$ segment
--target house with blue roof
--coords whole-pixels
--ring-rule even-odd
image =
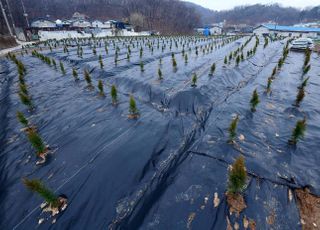
[[[256,35],[263,36],[272,35],[276,35],[292,37],[305,37],[314,38],[318,36],[320,36],[320,28],[301,27],[291,26],[285,26],[274,24],[262,24],[254,29],[253,32]]]

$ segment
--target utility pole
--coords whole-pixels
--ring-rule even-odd
[[[13,35],[11,28],[9,24],[9,21],[8,21],[6,13],[1,0],[0,0],[0,4],[1,10],[7,26],[9,32],[12,37]]]
[[[21,3],[23,11],[23,16],[25,17],[27,25],[27,27],[30,27],[28,19],[28,15],[25,10],[25,6],[24,5],[23,0],[21,0]]]
[[[11,28],[15,29],[15,25],[11,10],[8,0],[5,0],[6,2],[7,7],[10,18],[11,18],[12,24],[13,27]]]

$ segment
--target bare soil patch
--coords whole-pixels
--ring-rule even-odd
[[[296,189],[295,192],[297,196],[299,212],[300,212],[300,216],[303,230],[308,230],[319,229],[320,227],[320,197],[310,194],[310,191],[307,189]]]

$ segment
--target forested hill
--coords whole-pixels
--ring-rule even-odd
[[[243,6],[236,7],[232,10],[218,11],[213,11],[195,4],[191,3],[185,3],[196,10],[196,13],[200,15],[201,22],[204,24],[209,24],[213,22],[220,22],[226,20],[230,24],[244,24],[255,25],[266,22],[270,21],[274,21],[280,24],[289,25],[295,24],[301,22],[306,22],[311,21],[320,20],[320,5],[318,6],[302,10],[290,7],[283,7],[277,4],[268,5],[256,4],[257,5]]]
[[[25,7],[30,19],[40,17],[44,17],[48,14],[53,20],[58,18],[62,19],[71,17],[74,12],[79,12],[87,15],[92,19],[108,20],[109,19],[128,20],[140,28],[146,30],[156,30],[166,34],[185,34],[192,33],[194,27],[199,26],[199,18],[193,7],[189,7],[183,2],[176,0],[23,0]],[[21,3],[21,0],[10,0],[9,2],[11,10],[14,12],[13,16],[16,25],[21,26],[25,25]],[[3,18],[0,18],[2,27],[0,31],[5,31]]]
[[[259,4],[248,6],[242,6],[226,11],[216,11],[208,9],[192,3],[176,0],[23,0],[26,10],[29,15],[29,19],[48,16],[53,19],[62,19],[71,17],[74,12],[78,12],[86,14],[92,19],[97,19],[106,20],[111,19],[128,20],[139,29],[160,31],[164,34],[189,34],[193,32],[193,28],[207,24],[218,22],[225,20],[230,24],[238,24],[243,23],[253,25],[269,21],[275,21],[281,24],[289,25],[301,22],[308,21],[320,20],[320,6],[303,10],[290,7],[282,7],[278,4],[268,5],[263,5]],[[7,2],[12,12],[12,17],[9,17],[10,22],[14,21],[14,24],[21,27],[26,25],[21,4],[21,0],[9,0],[11,1],[2,1],[6,9],[8,9]],[[0,33],[5,34],[7,33],[2,15],[0,17]]]

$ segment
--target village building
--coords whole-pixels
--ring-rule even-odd
[[[38,18],[31,22],[31,26],[29,27],[34,28],[55,28],[56,26],[56,22],[45,18]]]
[[[80,20],[76,20],[72,22],[71,27],[76,28],[88,28],[92,26],[90,22],[86,20],[78,19]]]
[[[102,21],[98,20],[95,20],[91,23],[93,28],[106,28],[106,26]]]
[[[222,27],[215,25],[214,25],[209,28],[210,34],[211,35],[220,35],[224,32],[223,31]]]
[[[314,38],[318,36],[320,36],[320,28],[301,27],[289,26],[283,26],[275,24],[264,24],[255,28],[253,31],[254,34],[260,36],[278,35],[282,36],[297,37],[305,37]]]
[[[87,15],[79,13],[80,12],[75,12],[72,17],[73,20],[85,20],[89,18]]]

